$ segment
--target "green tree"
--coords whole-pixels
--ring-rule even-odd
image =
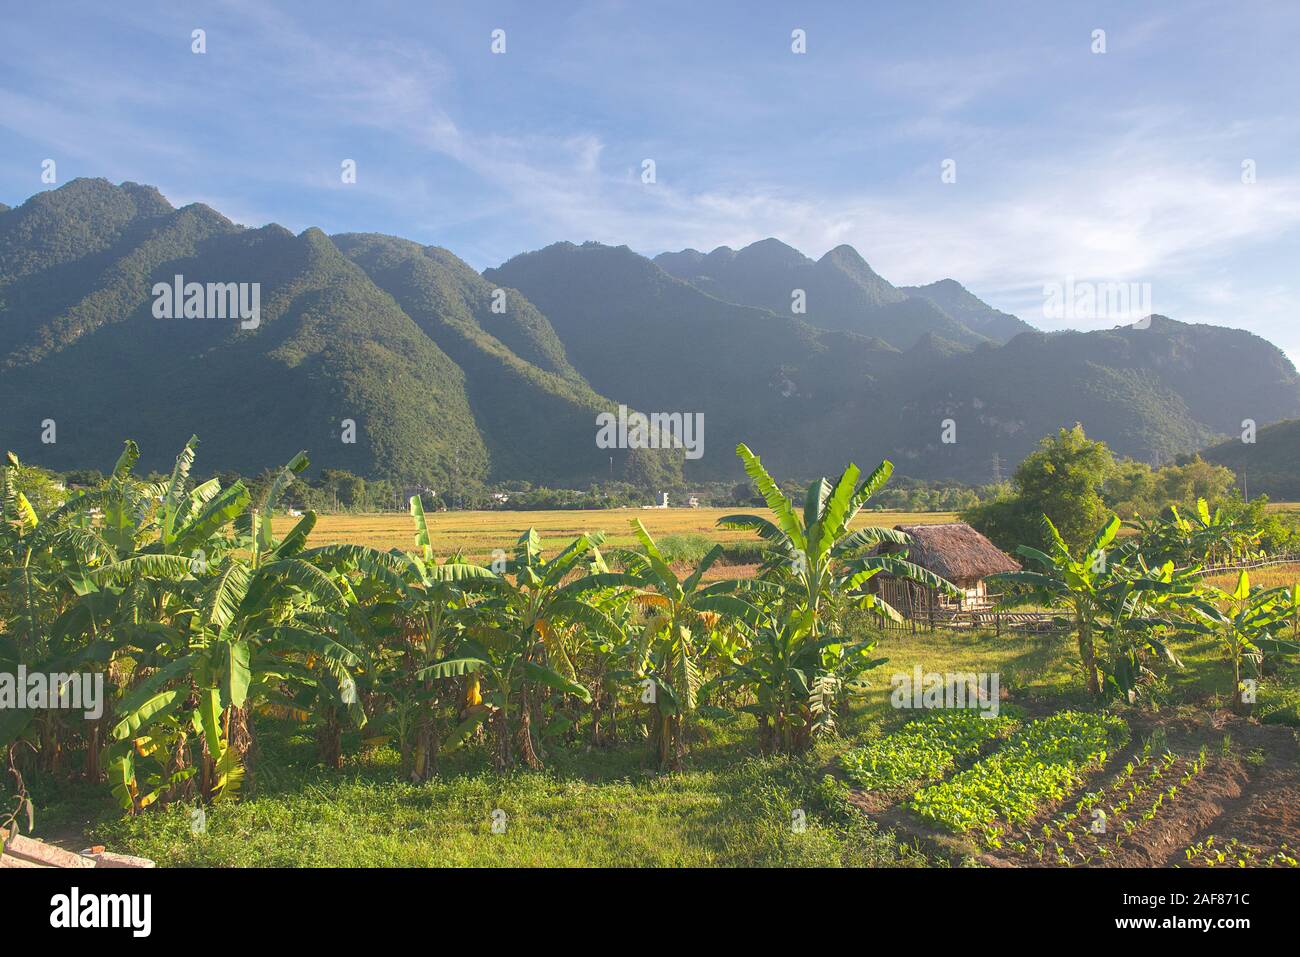
[[[335,498],[340,507],[348,509],[358,509],[366,507],[368,501],[365,479],[344,470],[332,469],[323,469],[320,482],[323,489]]]
[[[965,511],[962,518],[1002,547],[1009,549],[1023,543],[1046,549],[1051,543],[1045,536],[1040,517],[1046,514],[1068,547],[1077,549],[1087,543],[1093,531],[1104,522],[1109,512],[1099,490],[1115,468],[1114,456],[1104,442],[1087,439],[1081,424],[1040,441],[1038,448],[1021,463],[1012,478],[1012,495]]]

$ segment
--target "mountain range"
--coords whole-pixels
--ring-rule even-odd
[[[988,481],[995,454],[1008,470],[1045,434],[1077,421],[1126,456],[1173,458],[1237,432],[1244,417],[1266,424],[1300,415],[1300,378],[1280,349],[1246,331],[1156,317],[1138,327],[1047,334],[987,305],[954,279],[898,288],[876,273],[851,246],[839,246],[815,261],[775,239],[704,253],[690,249],[647,258],[623,246],[560,242],[479,273],[446,249],[385,235],[241,227],[202,203],[176,209],[153,187],[80,178],[0,212],[0,445],[52,469],[110,466],[128,435],[141,443],[145,467],[164,469],[191,433],[199,434],[202,467],[256,473],[308,448],[314,465],[432,486],[512,480],[573,487],[612,477],[652,486],[742,477],[732,449],[744,440],[784,477],[801,478],[891,456],[900,472],[914,477]],[[680,450],[598,448],[596,416],[622,406],[641,411],[703,415],[704,456],[687,461]],[[157,318],[155,287],[180,277],[209,291],[230,283],[258,284],[261,308],[255,325],[226,318]]]
[[[1205,459],[1228,467],[1236,473],[1240,484],[1249,496],[1267,494],[1272,501],[1300,501],[1300,419],[1292,419],[1260,428],[1252,435],[1246,429],[1241,434],[1205,450],[1203,454]]]

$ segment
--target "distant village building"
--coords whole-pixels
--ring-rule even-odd
[[[907,551],[906,560],[928,570],[952,583],[963,593],[957,600],[934,589],[903,579],[881,574],[872,579],[875,591],[897,610],[908,617],[922,617],[932,608],[966,609],[984,607],[990,603],[985,579],[992,574],[1019,570],[1021,565],[965,522],[925,525],[897,525],[896,529],[908,534],[912,540],[909,545],[883,544],[876,550],[878,554],[887,555]]]
[[[433,489],[429,487],[420,485],[408,485],[403,488],[402,493],[403,504],[407,503],[413,497],[419,497],[423,507],[430,508],[436,506],[437,492]]]
[[[494,492],[492,495],[492,501],[497,505],[503,505],[509,503],[509,494],[502,492]]]

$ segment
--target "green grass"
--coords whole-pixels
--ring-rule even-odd
[[[645,771],[646,747],[631,743],[592,752],[581,746],[551,749],[549,769],[498,777],[486,767],[483,755],[472,752],[444,765],[440,778],[416,786],[403,779],[396,754],[386,747],[352,756],[341,773],[316,766],[311,738],[299,728],[282,723],[259,724],[259,791],[253,799],[208,808],[205,833],[192,834],[189,808],[180,806],[123,819],[98,789],[76,788],[34,796],[47,832],[81,831],[90,840],[174,866],[891,866],[928,863],[923,855],[875,829],[845,801],[845,788],[824,774],[831,755],[826,746],[804,759],[763,758],[749,753],[755,730],[701,722],[702,739],[694,744],[691,769],[675,776]],[[492,834],[492,813],[506,812],[506,833]],[[795,829],[795,811],[803,811],[804,830]]]
[[[682,563],[694,566],[714,547],[714,541],[708,535],[697,533],[675,534],[666,536],[657,542],[658,548],[665,559],[671,563]],[[637,548],[644,553],[644,547]]]
[[[910,713],[900,713],[890,706],[891,676],[896,673],[910,673],[918,663],[923,672],[947,673],[972,671],[998,674],[1000,687],[1008,690],[1017,701],[1052,700],[1064,704],[1086,702],[1072,664],[1077,655],[1070,638],[1058,635],[1033,635],[1021,632],[1008,632],[999,637],[985,630],[961,631],[939,629],[933,632],[889,630],[881,633],[877,651],[889,662],[863,676],[868,687],[859,709],[884,720],[906,718]]]

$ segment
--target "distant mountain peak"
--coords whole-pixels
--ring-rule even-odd
[[[1167,328],[1171,326],[1184,326],[1188,324],[1160,314],[1153,313],[1128,324],[1120,326],[1119,328],[1131,329],[1140,331],[1155,328]]]
[[[797,266],[807,262],[809,258],[793,247],[773,237],[769,237],[747,245],[735,254],[737,259],[768,264]]]
[[[840,244],[830,250],[823,255],[822,260],[842,265],[850,265],[872,271],[868,263],[851,244]]]
[[[119,188],[131,194],[137,198],[146,198],[161,203],[169,208],[173,208],[171,203],[166,199],[157,187],[150,185],[137,183],[133,181],[123,181]]]
[[[195,202],[179,208],[177,212],[184,214],[186,213],[222,224],[229,227],[236,227],[235,223],[219,211],[204,202]]]
[[[928,301],[968,328],[997,342],[1006,342],[1024,332],[1030,331],[1033,327],[1016,316],[997,310],[980,299],[962,284],[951,278],[945,278],[925,285],[899,287],[901,292],[912,298]]]
[[[837,270],[847,276],[855,282],[871,290],[871,295],[879,301],[901,301],[906,297],[897,291],[895,287],[873,270],[868,263],[855,248],[847,244],[841,244],[828,251],[817,264],[820,268]]]
[[[62,206],[74,204],[89,204],[97,202],[110,202],[123,197],[135,204],[138,212],[147,215],[159,215],[173,212],[175,208],[156,187],[129,181],[115,184],[103,177],[77,177],[55,188],[34,194],[24,205],[37,204],[56,204]]]

